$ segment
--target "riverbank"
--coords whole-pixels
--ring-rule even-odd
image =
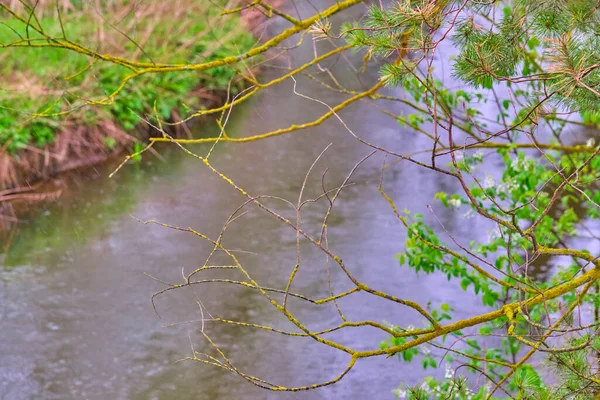
[[[143,75],[134,79],[111,101],[109,94],[115,91],[132,71],[119,63],[98,62],[92,57],[62,48],[8,47],[0,51],[0,204],[21,200],[34,200],[57,197],[60,188],[43,195],[33,194],[37,186],[63,172],[94,165],[121,154],[138,150],[151,134],[144,119],[151,118],[155,111],[165,120],[177,120],[193,111],[222,103],[230,82],[238,73],[235,67],[215,68],[201,72],[185,71]],[[252,47],[256,40],[253,34],[264,20],[262,14],[252,10],[220,17],[221,11],[208,0],[163,2],[156,0],[139,3],[120,0],[99,6],[89,3],[40,1],[33,17],[24,19],[30,12],[16,2],[10,2],[0,13],[0,34],[4,44],[21,42],[26,39],[39,44],[48,37],[63,37],[94,49],[99,54],[110,54],[141,62],[198,63],[243,53]],[[182,136],[191,134],[185,125],[180,125],[171,133]],[[241,88],[241,81],[231,87],[234,93]],[[12,218],[10,211],[5,217]]]

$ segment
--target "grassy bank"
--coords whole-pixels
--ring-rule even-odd
[[[25,185],[72,166],[95,162],[111,154],[138,146],[144,135],[139,127],[143,122],[140,117],[153,112],[154,104],[163,119],[177,119],[178,114],[197,109],[215,101],[214,92],[226,88],[236,71],[230,67],[212,69],[202,72],[178,72],[143,75],[130,82],[110,105],[89,105],[90,101],[101,100],[118,87],[131,70],[115,64],[99,61],[66,49],[13,47],[0,50],[0,190]],[[2,2],[25,19],[21,21],[5,9],[0,9],[0,43],[5,44],[28,40],[40,44],[45,38],[25,23],[42,27],[47,36],[66,38],[101,52],[146,62],[185,63],[206,61],[242,53],[252,46],[254,39],[237,15],[219,16],[220,11],[211,0],[137,1],[117,0],[96,2],[68,1],[40,1],[35,10],[35,17],[29,18],[31,11],[17,2]]]

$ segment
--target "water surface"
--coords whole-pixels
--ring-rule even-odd
[[[243,197],[199,161],[173,148],[161,147],[164,161],[148,154],[142,166],[129,166],[109,181],[110,164],[77,179],[60,201],[47,207],[21,227],[11,241],[0,275],[0,399],[335,399],[392,398],[391,390],[401,382],[415,383],[426,374],[419,367],[384,358],[363,360],[338,384],[309,393],[273,393],[256,388],[235,375],[211,366],[176,361],[191,354],[190,340],[196,351],[211,351],[195,323],[166,325],[200,318],[198,298],[212,315],[290,330],[294,328],[255,291],[228,285],[205,285],[173,292],[158,299],[159,319],[150,303],[151,294],[164,287],[144,274],[180,284],[182,269],[188,273],[203,264],[211,245],[192,235],[137,221],[151,219],[195,229],[215,238],[228,216],[244,201]],[[436,307],[445,301],[458,309],[456,319],[482,312],[482,306],[444,277],[417,275],[399,267],[394,257],[403,247],[405,232],[377,190],[383,158],[377,154],[363,164],[337,202],[329,224],[329,245],[359,279],[379,290]],[[354,139],[334,117],[317,128],[243,145],[219,144],[210,159],[215,167],[253,195],[268,194],[296,202],[305,174],[320,152],[331,144],[309,179],[304,198],[319,196],[323,171],[329,188],[339,185],[356,162],[371,151]],[[240,370],[286,386],[309,385],[333,378],[346,366],[348,356],[307,339],[290,338],[250,328],[237,328],[208,321],[206,329]],[[247,213],[228,228],[224,244],[239,251],[240,260],[259,283],[283,288],[296,260],[295,231],[252,206]],[[384,186],[399,208],[407,208],[434,220],[426,205],[431,204],[448,229],[458,238],[485,237],[490,228],[462,218],[463,211],[449,213],[431,199],[435,192],[457,189],[452,179],[403,163],[385,170]],[[290,82],[274,87],[233,112],[226,129],[230,136],[244,136],[312,120],[328,110],[321,104],[295,95]],[[339,114],[353,131],[376,144],[407,153],[428,146],[427,139],[400,126],[370,102],[354,104]],[[368,319],[405,325],[422,323],[413,311],[364,294],[357,294],[338,302],[350,321]],[[322,251],[302,244],[302,268],[294,283],[294,290],[315,298],[328,295],[327,275]],[[292,301],[291,310],[313,330],[331,327],[341,322],[335,308]],[[339,58],[332,68],[340,82],[353,89],[365,88],[377,81],[376,67],[357,77],[352,68],[361,68],[361,57]],[[329,337],[359,349],[375,348],[387,336],[369,328],[341,331]],[[334,106],[348,96],[325,90],[310,79],[299,79],[297,90]],[[318,233],[327,205],[324,201],[305,207],[301,225],[311,233]],[[289,59],[294,66],[312,58],[312,44],[309,39]],[[333,284],[336,292],[350,289],[350,282],[334,269]],[[276,200],[265,202],[291,219],[296,215]],[[233,271],[211,271],[206,277],[242,278]],[[197,135],[215,134],[211,127],[195,126]],[[386,103],[387,108],[399,114],[403,106]],[[278,70],[267,70],[262,80],[279,74]],[[192,150],[205,154],[209,146],[197,146]],[[330,45],[319,43],[320,52]]]

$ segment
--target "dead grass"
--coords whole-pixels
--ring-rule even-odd
[[[72,169],[71,165],[93,164],[112,155],[123,152],[127,148],[131,146],[137,139],[126,133],[115,123],[111,121],[103,121],[92,127],[81,126],[75,123],[67,124],[61,132],[56,136],[56,140],[42,149],[30,146],[19,151],[15,156],[4,152],[0,152],[0,190],[4,190],[25,185],[29,186],[34,184],[41,179],[45,179],[61,172]],[[107,146],[107,137],[115,141],[111,151]],[[0,201],[4,200],[0,196]]]

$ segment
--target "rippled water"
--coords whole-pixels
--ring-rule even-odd
[[[383,358],[361,361],[340,383],[314,392],[290,394],[266,392],[227,372],[211,366],[175,361],[190,354],[190,340],[197,351],[211,350],[198,331],[199,323],[166,325],[200,318],[197,297],[213,316],[292,329],[291,325],[254,291],[227,285],[206,285],[165,295],[156,302],[162,320],[153,312],[150,296],[163,286],[143,274],[178,283],[183,269],[189,272],[201,265],[210,250],[209,244],[192,235],[138,222],[148,219],[194,228],[215,237],[231,212],[245,199],[197,160],[174,149],[161,148],[163,162],[149,154],[143,166],[130,166],[110,181],[107,176],[113,166],[101,167],[75,180],[67,194],[19,229],[4,257],[5,267],[0,272],[0,399],[333,399],[394,398],[390,391],[401,382],[416,383],[425,373],[418,367]],[[351,271],[363,282],[397,296],[438,306],[445,301],[457,308],[456,319],[480,312],[482,307],[444,277],[417,275],[399,267],[393,256],[402,250],[405,233],[376,187],[381,175],[382,157],[377,155],[365,162],[352,180],[356,184],[343,191],[329,223],[330,248],[344,259]],[[320,194],[320,178],[327,167],[327,186],[339,185],[354,164],[370,151],[358,142],[334,118],[316,128],[249,144],[220,144],[211,158],[215,167],[253,194],[270,194],[296,202],[306,172],[323,148],[332,143],[310,178],[304,198]],[[348,362],[346,355],[306,339],[290,338],[267,332],[207,322],[207,330],[240,370],[283,385],[308,385],[334,378]],[[239,253],[240,260],[261,284],[283,287],[296,259],[295,232],[260,210],[252,209],[227,229],[225,245],[253,253]],[[384,186],[400,208],[407,208],[434,220],[426,206],[431,203],[448,230],[464,239],[487,235],[488,226],[478,226],[432,202],[434,192],[456,188],[452,179],[403,163],[385,170]],[[231,136],[243,136],[313,119],[327,111],[326,106],[295,95],[290,82],[276,87],[234,111],[226,129]],[[426,146],[423,137],[403,128],[368,101],[353,105],[339,114],[353,131],[376,144],[407,152]],[[362,293],[339,301],[349,320],[369,319],[400,324],[420,323],[414,312]],[[302,245],[303,265],[293,289],[312,297],[327,296],[328,290],[323,254],[317,249]],[[336,326],[340,321],[335,308],[292,301],[291,310],[314,330]],[[348,60],[360,69],[361,60],[339,58],[333,69],[340,82],[356,89],[375,83],[376,68],[357,76]],[[354,348],[374,348],[387,336],[367,327],[334,333],[330,337]],[[325,90],[309,79],[300,79],[296,90],[334,105],[348,96]],[[326,202],[306,206],[301,223],[311,233],[319,232]],[[309,40],[292,54],[290,61],[296,66],[313,56]],[[337,292],[351,287],[337,270],[332,281]],[[278,202],[265,201],[292,219],[295,215]],[[205,276],[239,278],[234,273],[212,272]],[[402,112],[400,104],[385,104],[391,111]],[[201,126],[196,127],[197,134],[215,134]],[[205,153],[209,147],[195,147],[196,151]]]

